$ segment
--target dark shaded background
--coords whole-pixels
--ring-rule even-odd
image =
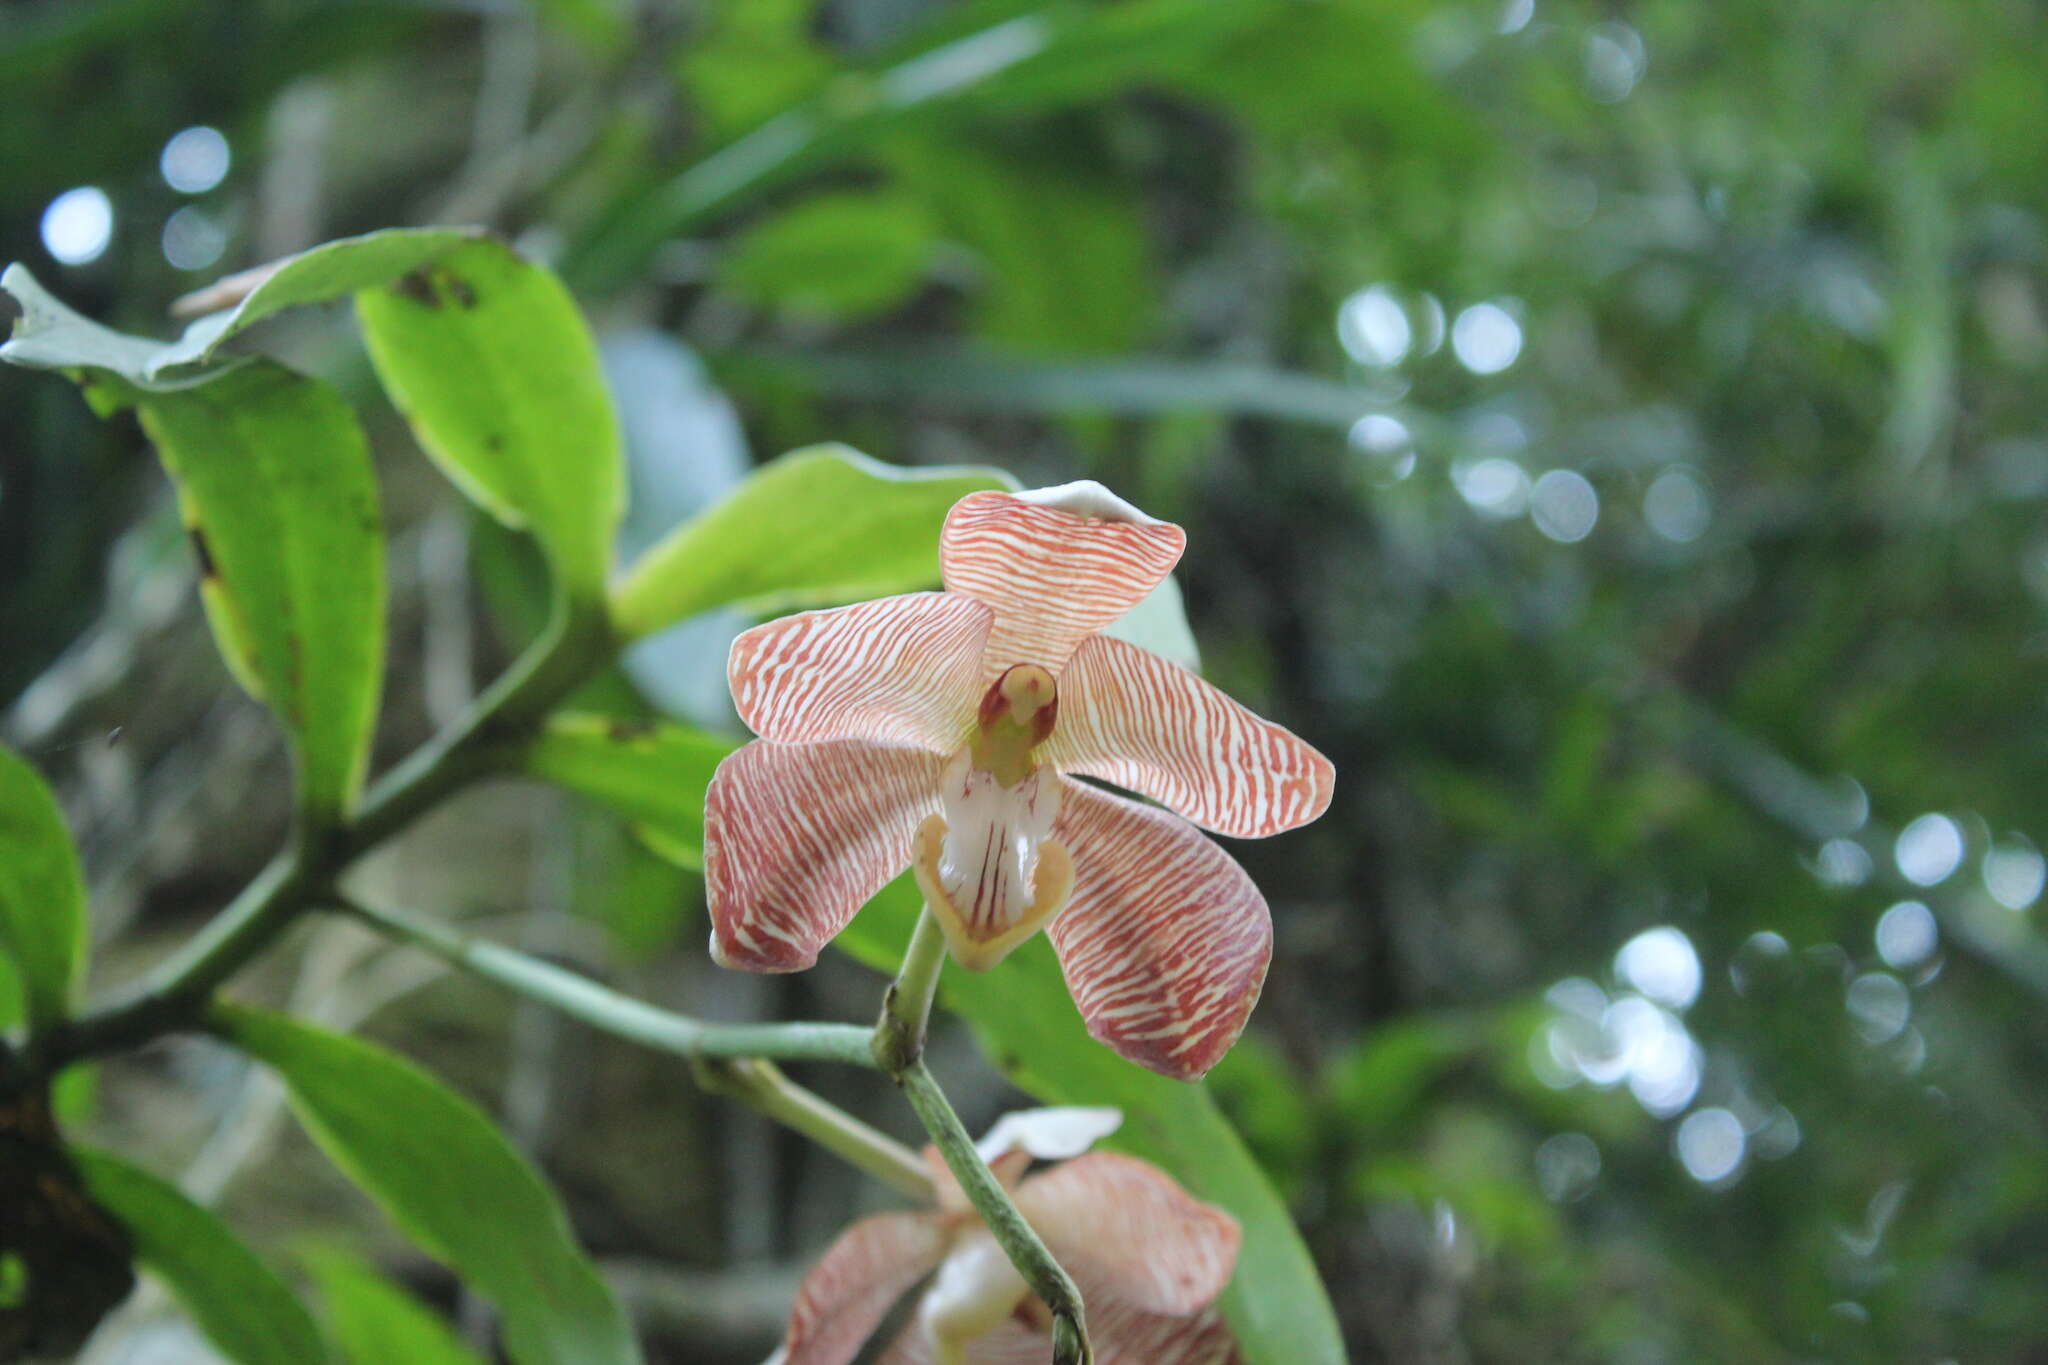
[[[1337,760],[1338,804],[1311,830],[1237,849],[1273,901],[1280,949],[1254,1032],[1212,1080],[1297,1208],[1361,1362],[2048,1361],[2047,950],[2038,928],[2048,436],[2042,388],[2048,29],[2033,2],[1132,0],[1117,4],[747,3],[49,0],[0,6],[0,248],[90,314],[159,334],[168,299],[226,272],[339,235],[395,224],[484,221],[561,266],[597,319],[635,448],[635,537],[659,531],[759,457],[833,438],[894,462],[997,462],[1035,483],[1093,476],[1191,532],[1183,583],[1209,675]],[[288,800],[278,740],[213,659],[167,492],[132,424],[97,425],[67,385],[0,372],[0,683],[5,737],[58,779],[93,876],[102,983],[123,977],[216,909],[275,846]],[[776,1331],[795,1272],[871,1190],[649,1060],[329,927],[272,956],[251,988],[399,1043],[490,1104],[549,1169],[669,1362],[758,1359]],[[697,1013],[866,1017],[876,982],[843,961],[792,981],[736,978],[705,963],[696,884],[641,852],[608,818],[533,788],[469,794],[363,870],[390,903],[515,915],[508,933]],[[224,1053],[183,1043],[106,1066],[90,1130],[188,1178],[266,1245],[348,1237],[451,1304],[454,1288],[404,1251]],[[473,522],[378,412],[396,598],[383,756],[403,752],[498,666],[533,609],[520,548]],[[643,654],[632,672],[664,706],[720,721],[716,625]],[[273,324],[260,341],[376,402],[343,310]],[[91,1349],[96,1362],[204,1358],[147,1293]],[[196,125],[225,136],[226,176],[193,194],[166,183],[166,141]],[[834,1095],[903,1133],[890,1097],[823,1075]],[[994,1085],[962,1104],[984,1120],[1007,1099]]]

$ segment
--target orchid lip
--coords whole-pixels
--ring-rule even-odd
[[[996,964],[1021,942],[1045,926],[1066,906],[1074,884],[1074,865],[1063,843],[1049,837],[1060,807],[1060,778],[1047,767],[1033,767],[1021,781],[1005,784],[997,774],[975,762],[971,749],[963,749],[949,764],[940,783],[945,813],[928,816],[914,835],[912,867],[919,886],[945,934],[954,959],[970,970],[983,970]]]

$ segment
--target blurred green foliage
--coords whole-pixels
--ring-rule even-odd
[[[0,248],[99,319],[156,335],[163,303],[221,273],[337,235],[398,223],[480,219],[559,261],[605,331],[653,327],[694,349],[760,453],[837,440],[902,463],[997,463],[1040,483],[1090,475],[1191,532],[1183,583],[1209,675],[1336,758],[1338,805],[1320,825],[1240,853],[1275,905],[1279,952],[1254,1031],[1210,1083],[1293,1205],[1336,1296],[1354,1354],[1364,1361],[2033,1360],[2046,1350],[2048,951],[2040,937],[2042,614],[2047,591],[2045,28],[2026,0],[1590,4],[1590,0],[1173,0],[514,5],[47,1],[0,13]],[[114,538],[147,512],[148,458],[132,432],[100,429],[62,387],[0,371],[0,696],[22,695],[97,618]],[[582,886],[639,959],[701,951],[668,881],[619,871],[621,841],[587,839]],[[62,267],[44,250],[44,209],[83,184],[108,195],[113,231],[94,260]],[[235,157],[220,187],[187,197],[159,174],[164,141],[194,123],[221,128]],[[365,393],[342,320],[250,335]],[[673,392],[621,389],[624,426],[701,423]],[[221,247],[200,265],[171,221]]]

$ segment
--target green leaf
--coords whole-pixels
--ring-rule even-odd
[[[579,601],[599,601],[609,572],[613,534],[623,510],[623,465],[616,419],[591,334],[571,295],[555,276],[491,239],[464,243],[427,266],[356,296],[367,347],[384,387],[411,425],[423,449],[469,497],[507,525],[532,530],[564,588]]]
[[[1169,1170],[1189,1191],[1230,1211],[1241,1222],[1243,1240],[1233,1279],[1220,1302],[1250,1365],[1344,1365],[1346,1354],[1326,1291],[1285,1204],[1205,1089],[1167,1079],[1125,1062],[1090,1037],[1067,991],[1049,940],[1041,933],[990,972],[968,975],[949,963],[941,988],[944,1004],[970,1022],[987,1053],[1016,1085],[1050,1104],[1115,1106],[1126,1120],[1110,1143]],[[879,970],[894,971],[923,904],[907,874],[883,890],[835,940],[841,947]]]
[[[859,600],[938,583],[937,535],[948,509],[961,497],[978,490],[1018,486],[1000,470],[964,467],[898,470],[840,446],[819,446],[793,452],[762,467],[723,500],[679,527],[632,566],[613,597],[613,620],[623,636],[634,639],[716,606],[733,604],[762,614]]]
[[[0,981],[0,1022],[14,1013],[7,1005],[17,993],[4,987],[17,984],[31,1023],[39,1028],[66,1015],[81,978],[88,948],[85,886],[76,852],[54,796],[36,769],[13,752],[0,746],[0,946],[12,959],[12,972],[0,961],[0,977],[13,976],[13,983]]]
[[[103,371],[124,381],[120,400],[107,407],[93,390],[96,382],[79,376],[96,411],[104,415],[126,404],[126,387],[160,390],[182,387],[211,376],[160,382],[152,379],[152,366],[165,343],[113,331],[75,312],[49,294],[25,267],[17,263],[0,273],[0,288],[12,296],[22,310],[9,341],[0,346],[0,360],[27,368],[59,371],[76,375],[83,370]]]
[[[352,411],[330,386],[266,360],[236,361],[168,381],[155,376],[158,343],[111,331],[63,307],[17,265],[0,278],[26,310],[0,359],[70,373],[102,416],[132,405],[175,485],[198,560],[203,600],[224,660],[240,682],[279,714],[295,746],[301,804],[330,819],[350,807],[361,784],[381,686],[385,621],[383,538],[375,477],[365,439]],[[334,280],[330,267],[282,270],[249,303],[276,288],[276,308],[307,296],[314,280]]]
[[[620,1365],[641,1360],[633,1333],[615,1299],[575,1240],[558,1198],[480,1109],[410,1062],[357,1039],[324,1031],[283,1016],[224,1006],[214,1016],[229,1040],[275,1069],[289,1086],[293,1107],[318,1144],[425,1251],[446,1263],[499,1307],[508,1354],[520,1365]]]
[[[914,292],[922,280],[935,244],[932,224],[916,201],[894,194],[843,192],[812,197],[738,236],[719,263],[718,280],[725,288],[753,303],[832,318],[851,318],[887,311]]]
[[[313,1365],[328,1358],[315,1325],[291,1289],[220,1220],[165,1180],[106,1153],[75,1148],[71,1153],[91,1197],[127,1226],[137,1258],[167,1282],[208,1339],[227,1357],[244,1365]]]
[[[190,297],[198,302],[217,291],[232,299],[240,286],[248,289],[232,306],[192,322],[178,341],[164,345],[150,361],[144,377],[154,380],[173,368],[208,361],[223,342],[287,307],[331,301],[384,283],[436,261],[455,248],[478,239],[474,230],[428,228],[384,230],[328,243],[230,279]],[[261,275],[260,281],[249,288],[245,282],[250,275]]]
[[[432,263],[455,248],[477,240],[476,232],[459,229],[393,229],[333,242],[231,278],[190,297],[203,306],[210,294],[231,305],[192,322],[177,341],[167,342],[115,332],[71,310],[46,292],[25,267],[13,264],[0,277],[0,287],[14,296],[24,310],[12,340],[0,348],[0,359],[30,368],[63,370],[98,369],[119,377],[127,386],[146,392],[175,392],[220,376],[239,362],[213,363],[217,348],[242,331],[288,307],[333,300],[388,281]]]
[[[461,1343],[440,1316],[356,1258],[337,1250],[321,1250],[304,1257],[322,1293],[328,1329],[348,1365],[482,1365],[481,1358]]]
[[[354,414],[331,387],[266,361],[240,367],[203,387],[145,397],[138,405],[142,423],[176,485],[198,560],[203,599],[223,655],[249,692],[269,702],[294,740],[302,805],[330,818],[350,808],[362,784],[381,686],[385,624],[384,538],[369,451]]]
[[[737,744],[678,725],[586,715],[566,715],[555,717],[525,749],[524,766],[528,773],[598,800],[643,829],[661,854],[692,866],[701,866],[705,791],[718,764]]]

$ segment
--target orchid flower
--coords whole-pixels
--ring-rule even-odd
[[[876,891],[910,864],[954,958],[968,969],[988,968],[1043,927],[1091,1034],[1127,1058],[1167,1075],[1192,1080],[1213,1067],[1239,1035],[1263,985],[1273,937],[1265,900],[1237,862],[1193,826],[1236,837],[1264,837],[1316,819],[1329,804],[1334,770],[1320,753],[1175,664],[1103,632],[1168,577],[1186,543],[1181,527],[1153,519],[1091,481],[1028,493],[971,493],[949,511],[939,541],[944,588],[785,617],[743,633],[733,645],[728,674],[739,714],[760,737],[723,761],[707,792],[704,851],[715,955],[722,964],[761,971],[803,970]],[[1160,801],[1167,811],[1065,777],[1092,776]]]
[[[1081,1290],[1097,1365],[1224,1365],[1235,1358],[1235,1342],[1213,1305],[1234,1269],[1240,1229],[1228,1214],[1191,1197],[1163,1172],[1143,1161],[1113,1153],[1082,1153],[1121,1122],[1115,1109],[1043,1109],[1007,1115],[979,1145],[983,1157],[1013,1194],[1017,1206]],[[936,1269],[909,1322],[880,1359],[882,1365],[1039,1365],[1051,1355],[1051,1317],[983,1226],[934,1149],[926,1149],[939,1199],[936,1209],[878,1215],[856,1223],[840,1236],[800,1285],[778,1362],[784,1365],[848,1365],[899,1299]],[[1060,1163],[1020,1180],[1033,1158]]]

